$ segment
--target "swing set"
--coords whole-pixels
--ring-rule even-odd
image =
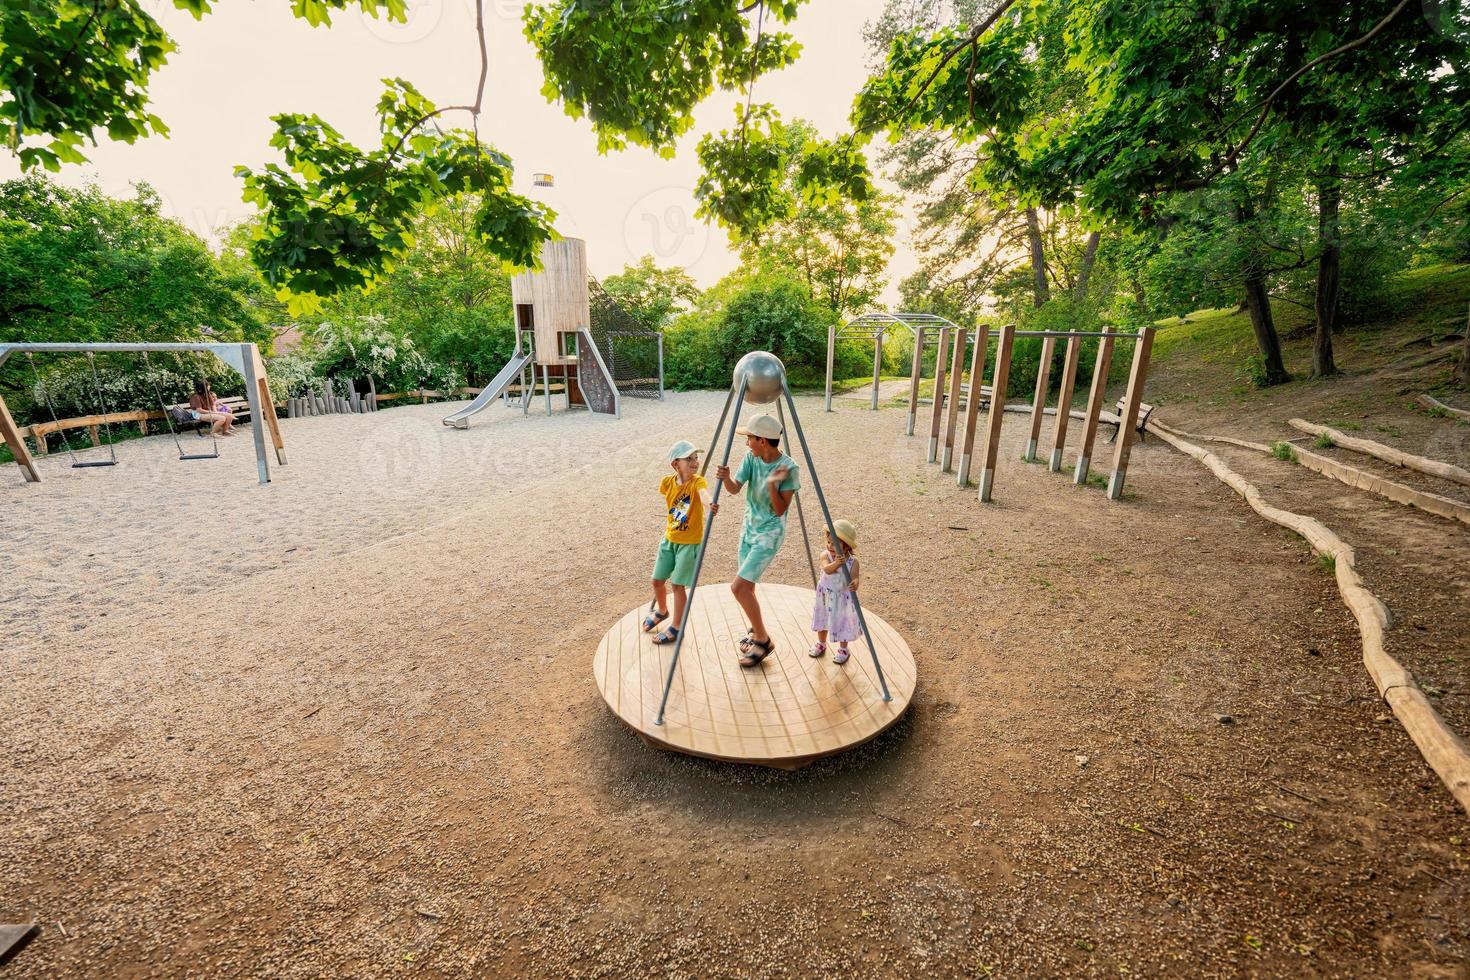
[[[279,465],[286,465],[284,446],[270,395],[266,371],[257,346],[252,343],[112,343],[90,344],[59,343],[17,344],[0,344],[0,368],[14,354],[25,354],[46,408],[69,456],[72,468],[116,467],[117,459],[111,429],[112,415],[107,412],[96,364],[96,353],[142,353],[145,369],[150,367],[148,354],[163,352],[199,352],[212,354],[243,376],[246,383],[246,397],[252,420],[264,423],[252,425],[260,484],[271,482],[266,442],[267,430]],[[95,405],[99,423],[106,429],[107,459],[81,460],[72,448],[39,375],[33,356],[39,353],[86,353],[93,381]],[[40,483],[40,471],[5,403],[0,396],[0,433],[28,483]],[[187,461],[219,458],[218,440],[213,440],[211,453],[189,453],[184,448],[174,423],[190,424],[164,401],[156,376],[148,371],[155,395],[178,452],[179,459]]]

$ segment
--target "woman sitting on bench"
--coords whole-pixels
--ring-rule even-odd
[[[233,436],[233,415],[220,404],[211,389],[207,379],[195,380],[195,391],[189,400],[189,413],[191,418],[197,421],[209,423],[214,434],[218,436]]]

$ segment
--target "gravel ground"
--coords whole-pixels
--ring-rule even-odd
[[[597,695],[589,666],[599,636],[642,595],[660,527],[662,451],[678,437],[706,441],[723,396],[694,393],[627,405],[623,421],[494,411],[467,433],[442,429],[437,406],[283,423],[291,461],[268,489],[254,486],[249,442],[234,440],[220,462],[173,463],[163,440],[130,442],[116,471],[48,469],[49,483],[3,486],[4,779],[0,781],[0,921],[40,920],[45,933],[9,966],[15,976],[615,975],[1050,974],[1465,976],[1470,960],[1470,826],[1372,692],[1350,617],[1302,541],[1261,520],[1199,465],[1152,440],[1136,452],[1124,503],[1019,461],[1025,420],[1008,421],[992,507],[923,462],[923,440],[904,438],[902,410],[800,402],[832,506],[863,528],[866,601],[909,639],[921,673],[907,719],[864,748],[792,774],[719,764],[653,751],[616,722]],[[716,524],[710,574],[729,577],[737,521]],[[807,571],[794,535],[770,575],[799,584]]]

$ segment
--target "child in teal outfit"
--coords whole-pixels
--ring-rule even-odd
[[[674,614],[672,624],[652,638],[656,645],[675,641],[683,624],[688,588],[693,585],[699,549],[703,540],[705,513],[715,514],[719,506],[710,504],[705,495],[708,485],[704,477],[698,473],[699,450],[686,439],[672,446],[667,458],[675,473],[664,477],[659,486],[666,507],[666,529],[657,554],[652,575],[654,601],[643,624],[644,632],[653,632],[669,615],[667,595],[670,583],[674,594]]]
[[[766,630],[755,587],[784,542],[786,514],[800,486],[799,471],[794,461],[779,450],[783,428],[771,415],[759,415],[736,432],[747,437],[746,444],[749,451],[732,479],[729,466],[718,466],[716,474],[730,494],[736,494],[749,484],[738,554],[739,570],[731,589],[751,624],[750,634],[741,642],[740,666],[756,666],[774,651],[774,644]]]

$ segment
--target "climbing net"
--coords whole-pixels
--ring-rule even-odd
[[[661,399],[663,395],[663,335],[636,318],[607,293],[595,278],[589,277],[590,333],[597,345],[620,393],[632,397]]]

